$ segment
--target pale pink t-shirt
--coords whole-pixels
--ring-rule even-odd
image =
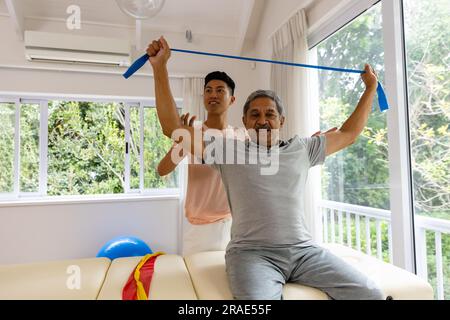
[[[185,204],[185,214],[189,222],[197,225],[213,223],[223,219],[231,217],[231,212],[220,174],[214,169],[208,165],[198,164],[188,164],[188,180]],[[235,133],[242,129],[238,129],[228,126],[228,130],[234,130]],[[245,138],[249,137],[244,129]],[[238,139],[240,135],[236,135]]]
[[[206,224],[215,222],[226,218],[231,217],[231,212],[229,207],[227,198],[219,172],[208,165],[196,164],[188,164],[188,181],[185,204],[185,214],[188,220],[192,224]]]

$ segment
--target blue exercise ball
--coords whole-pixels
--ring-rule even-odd
[[[136,237],[128,236],[120,236],[122,237],[117,237],[109,241],[101,248],[96,257],[106,257],[112,260],[123,257],[142,256],[153,253],[149,246],[145,242],[140,239]]]

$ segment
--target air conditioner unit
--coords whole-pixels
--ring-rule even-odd
[[[54,62],[59,63],[84,64],[108,66],[122,66],[127,67],[131,65],[130,46],[128,41],[119,39],[98,37],[83,36],[66,34],[31,31],[25,31],[25,35],[24,39],[25,45],[25,54],[28,61]]]

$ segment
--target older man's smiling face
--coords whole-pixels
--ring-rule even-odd
[[[277,109],[275,101],[267,97],[259,97],[252,101],[247,111],[242,120],[253,141],[256,138],[257,143],[269,147],[278,143],[279,135],[279,131],[282,127],[284,123],[284,116],[280,115]],[[267,138],[263,139],[265,134],[267,134]]]

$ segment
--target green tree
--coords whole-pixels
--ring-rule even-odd
[[[49,103],[49,142],[48,195],[102,194],[123,193],[125,189],[124,165],[125,157],[125,113],[123,105],[117,103],[101,104],[89,102],[61,102],[55,101]],[[146,188],[164,188],[168,186],[177,186],[173,177],[163,179],[156,174],[157,157],[170,148],[170,140],[162,136],[161,131],[155,128],[155,120],[154,109],[146,114],[144,125],[145,138],[144,151],[144,176],[148,182]],[[139,114],[131,111],[130,123],[131,127],[130,155],[131,187],[139,188],[140,157]]]

